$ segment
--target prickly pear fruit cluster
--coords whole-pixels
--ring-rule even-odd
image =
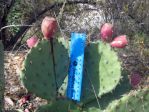
[[[63,81],[67,74],[67,70],[69,62],[68,56],[68,52],[66,46],[65,48],[65,43],[62,42],[62,38],[61,40],[55,38],[53,41],[53,51],[49,41],[44,39],[42,41],[38,42],[37,46],[33,47],[28,54],[24,62],[23,69],[21,73],[21,80],[29,92],[35,93],[38,96],[42,98],[50,100],[57,97],[57,89],[63,82]]]
[[[4,54],[2,42],[0,40],[0,109],[2,112],[4,108],[3,103],[4,89]]]
[[[55,18],[46,16],[43,20],[41,25],[41,29],[45,39],[49,39],[53,37],[54,33],[56,32],[57,26],[57,22]]]
[[[100,32],[101,36],[101,40],[105,41],[106,42],[110,42],[111,47],[119,48],[123,48],[128,44],[127,37],[126,35],[120,35],[114,38],[114,41],[112,38],[113,32],[114,34],[113,29],[113,25],[109,23],[105,23],[101,28]]]

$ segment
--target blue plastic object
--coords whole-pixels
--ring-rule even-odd
[[[67,92],[67,96],[68,98],[76,101],[80,101],[81,93],[82,82],[83,74],[83,69],[84,55],[84,51],[86,39],[86,34],[84,33],[71,33],[71,37],[70,54],[70,63],[69,68],[68,81]]]

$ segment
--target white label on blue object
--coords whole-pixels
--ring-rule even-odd
[[[71,99],[76,101],[80,101],[81,93],[82,81],[83,73],[83,69],[84,55],[84,51],[86,39],[86,34],[84,33],[71,33],[71,37],[70,54],[70,62],[69,71],[68,80],[67,93],[67,97]]]

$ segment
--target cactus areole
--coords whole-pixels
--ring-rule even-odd
[[[82,84],[83,70],[84,55],[84,51],[86,38],[86,34],[84,33],[71,33],[71,37],[70,54],[70,59],[69,74],[68,79],[67,94],[68,98],[78,101],[80,101],[81,91]]]
[[[43,20],[41,25],[41,29],[45,39],[49,39],[47,40],[51,39],[56,31],[57,27],[57,23],[56,19],[52,17],[48,17],[46,16]]]

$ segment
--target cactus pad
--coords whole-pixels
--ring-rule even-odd
[[[59,100],[55,102],[54,102],[51,104],[44,105],[39,107],[36,112],[81,112],[80,108],[75,104],[72,102],[65,100]]]
[[[124,96],[119,100],[116,101],[112,103],[111,104],[108,108],[106,112],[148,112],[149,110],[149,90],[147,89],[142,90],[134,91],[129,94]]]
[[[63,83],[59,89],[58,92],[59,97],[66,97],[66,93],[68,82],[68,76],[66,76],[66,77],[63,82]]]
[[[95,107],[90,107],[92,108],[89,108],[82,112],[103,112],[103,111]]]
[[[3,106],[3,102],[4,88],[4,54],[2,42],[0,40],[0,110],[2,111],[4,107]]]
[[[121,66],[119,60],[118,62],[118,57],[116,53],[116,52],[113,51],[109,45],[99,41],[96,42],[91,43],[86,47],[85,51],[84,74],[83,91],[83,100],[85,101],[89,101],[87,100],[95,98],[95,94],[99,97],[106,93],[110,92],[116,87],[120,80],[121,76]]]
[[[53,42],[54,54],[55,64],[56,74],[57,80],[56,78],[58,88],[62,85],[63,81],[65,78],[68,72],[69,62],[68,45],[69,47],[68,42],[69,41],[65,41],[64,38],[57,38],[59,39],[54,39]]]
[[[114,101],[121,98],[124,94],[129,92],[131,88],[130,83],[129,85],[129,80],[127,74],[128,72],[123,70],[122,73],[123,78],[124,79],[120,80],[120,85],[116,85],[118,86],[111,92],[104,95],[99,99],[98,98],[99,102],[99,104],[98,106],[97,99],[95,99],[88,103],[83,106],[83,110],[92,110],[93,106],[95,110],[100,110],[99,112],[101,111],[102,112],[104,111],[105,112],[105,111],[109,105],[113,104]]]
[[[37,46],[33,47],[29,53],[28,54],[25,60],[23,66],[24,64],[23,69],[20,76],[21,80],[28,91],[34,93],[38,96],[42,98],[50,100],[51,99],[56,98],[58,85],[60,85],[64,82],[63,81],[67,74],[67,66],[69,62],[68,57],[68,51],[62,41],[63,40],[58,38],[53,40],[53,45],[50,44],[50,42],[44,39],[37,44]],[[52,51],[51,46],[53,46],[53,53]],[[54,58],[54,62],[53,60]]]

